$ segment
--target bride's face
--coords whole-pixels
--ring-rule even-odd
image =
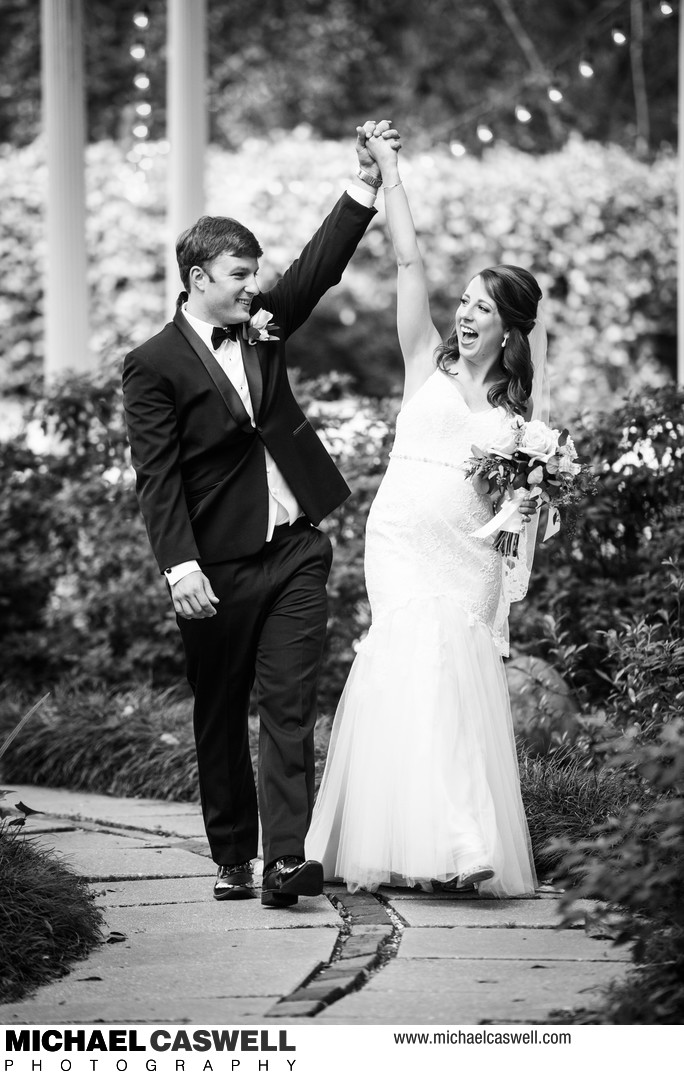
[[[456,315],[456,324],[459,352],[464,358],[482,365],[498,359],[505,331],[495,303],[487,291],[480,276],[475,276],[469,283],[462,297]]]

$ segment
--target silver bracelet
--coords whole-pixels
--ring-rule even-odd
[[[374,176],[373,174],[366,171],[362,168],[360,166],[356,174],[361,180],[376,189],[380,188],[382,185],[382,178]]]
[[[401,180],[391,185],[385,185],[383,190],[387,191],[393,189],[402,185],[402,181]]]

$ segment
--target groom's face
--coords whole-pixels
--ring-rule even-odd
[[[217,257],[203,270],[199,270],[196,282],[204,313],[204,319],[219,326],[249,321],[251,302],[260,291],[257,283],[258,259],[251,257],[239,257],[224,253]]]

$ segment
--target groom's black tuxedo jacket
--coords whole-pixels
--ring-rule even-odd
[[[306,319],[322,295],[339,280],[375,211],[364,207],[345,193],[299,256],[271,290],[256,297],[250,313],[262,308],[272,313],[276,340],[251,344],[241,339],[242,353],[255,416],[254,427],[235,389],[212,353],[193,330],[179,308],[187,296],[182,293],[173,322],[126,356],[123,373],[124,406],[139,501],[153,551],[161,570],[188,560],[212,563],[250,555],[263,547],[267,530],[268,500],[264,445],[271,454],[309,520],[315,525],[347,498],[351,492],[292,394],[286,371],[285,341]]]

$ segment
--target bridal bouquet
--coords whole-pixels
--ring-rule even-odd
[[[595,490],[595,480],[589,467],[579,461],[573,442],[566,429],[559,431],[538,420],[526,422],[520,417],[511,425],[510,436],[484,450],[472,444],[472,457],[466,461],[466,474],[478,492],[486,495],[501,494],[504,498],[502,505],[491,521],[476,531],[475,536],[487,538],[495,534],[494,547],[508,558],[516,558],[523,521],[519,506],[523,499],[536,498],[549,507],[544,542],[560,530],[559,507],[578,501]]]

